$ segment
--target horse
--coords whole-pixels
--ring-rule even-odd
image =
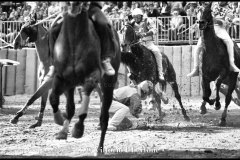
[[[145,46],[141,45],[137,38],[134,28],[133,29],[134,22],[132,23],[127,23],[123,29],[119,32],[123,35],[122,49],[121,62],[126,65],[129,69],[131,74],[130,79],[135,81],[138,84],[145,80],[151,80],[155,87],[153,94],[154,99],[152,103],[157,107],[159,113],[159,117],[161,117],[161,90],[159,89],[160,85],[165,92],[166,90],[167,81],[170,84],[175,94],[175,97],[179,103],[180,107],[181,107],[183,116],[186,121],[190,121],[190,118],[187,116],[185,108],[184,108],[181,100],[181,96],[178,89],[178,85],[176,79],[176,74],[173,66],[166,55],[162,51],[161,53],[163,58],[162,63],[165,81],[160,81],[159,79],[156,60],[154,54],[148,49]]]
[[[203,100],[212,105],[215,103],[215,109],[218,110],[221,108],[219,93],[220,87],[225,78],[228,87],[226,96],[225,97],[225,106],[219,125],[222,126],[226,126],[227,109],[231,101],[233,91],[234,91],[237,80],[238,74],[237,72],[230,71],[230,65],[228,59],[228,52],[225,44],[222,39],[218,38],[215,33],[214,28],[214,24],[212,14],[211,15],[212,9],[211,11],[212,2],[210,2],[204,9],[200,17],[199,24],[199,28],[202,32],[202,36],[203,46],[204,47],[203,52],[201,56],[202,57],[202,61],[200,64],[201,79],[201,83],[203,91],[203,95],[202,96]],[[240,68],[240,51],[236,43],[234,41],[234,50],[235,64]],[[211,94],[210,82],[216,80],[216,99],[211,99],[209,98]]]
[[[38,73],[38,78],[40,82],[40,85],[36,92],[30,98],[25,104],[16,114],[10,121],[11,123],[16,124],[21,116],[23,116],[30,105],[32,105],[40,96],[41,98],[41,105],[38,117],[36,117],[37,120],[38,121],[29,127],[30,128],[40,127],[42,125],[42,121],[45,108],[49,92],[47,92],[51,89],[52,77],[47,76],[48,71],[49,73],[49,68],[52,64],[50,61],[49,47],[48,40],[48,33],[47,35],[48,30],[44,27],[42,23],[36,24],[36,13],[30,20],[23,25],[17,36],[14,40],[13,43],[14,49],[21,49],[29,42],[35,43],[35,47],[37,51],[37,55],[39,60]],[[101,100],[101,92],[99,87],[97,87],[97,91],[99,94]],[[80,89],[78,89],[80,97],[80,103],[82,99],[82,98]]]
[[[84,121],[87,116],[88,107],[90,98],[89,96],[98,83],[100,83],[103,95],[102,99],[100,119],[101,133],[100,141],[97,152],[100,153],[104,152],[103,146],[109,118],[109,109],[112,102],[113,92],[115,85],[117,81],[118,71],[120,64],[121,56],[119,38],[116,31],[113,27],[114,36],[118,42],[116,49],[116,56],[112,58],[111,63],[116,72],[115,76],[110,76],[103,74],[100,57],[101,51],[100,39],[96,31],[92,20],[89,19],[88,11],[82,10],[78,13],[64,15],[61,30],[55,42],[52,58],[55,69],[55,72],[52,85],[52,91],[49,98],[53,111],[55,123],[63,126],[62,130],[56,136],[57,139],[66,139],[68,134],[69,124],[75,112],[74,95],[73,97],[74,89],[77,85],[81,85],[83,89],[83,99],[78,116],[79,120],[76,122],[72,131],[72,136],[75,138],[82,138],[84,131]],[[66,110],[67,113],[63,116],[59,108],[59,96],[64,93],[67,99]]]

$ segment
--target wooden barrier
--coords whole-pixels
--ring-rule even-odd
[[[19,61],[20,65],[8,67],[8,68],[3,67],[3,77],[2,81],[3,91],[2,90],[3,95],[28,94],[33,94],[36,90],[39,84],[37,76],[37,71],[39,62],[35,48],[23,48],[22,50],[2,49],[0,51],[0,58],[5,59],[9,59]],[[200,82],[200,77],[198,76],[191,78],[185,76],[192,71],[193,67],[193,56],[195,49],[195,45],[183,45],[181,46],[159,46],[160,50],[165,53],[168,57],[174,68],[176,72],[177,77],[177,81],[181,95],[186,96],[200,96],[202,93]],[[129,84],[129,80],[127,76],[128,72],[125,65],[121,64],[119,71],[119,77],[118,79],[119,83],[119,87]],[[167,96],[174,96],[172,89],[168,83],[167,88]]]

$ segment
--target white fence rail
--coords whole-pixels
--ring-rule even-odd
[[[192,44],[196,43],[199,37],[200,33],[197,25],[196,24],[196,17],[184,16],[182,16],[183,22],[183,24],[176,30],[172,30],[171,27],[171,21],[172,17],[162,17],[152,18],[155,22],[158,31],[156,36],[155,39],[155,43],[161,45],[175,45]],[[21,26],[25,23],[22,21],[0,21],[0,38],[9,43],[12,43],[17,34],[20,30]],[[228,31],[230,35],[236,42],[240,42],[240,27],[239,25],[235,25],[231,27],[230,27]],[[113,18],[109,19],[114,27],[117,31],[121,29],[125,23],[126,23],[127,19],[126,19]],[[47,28],[49,28],[51,21],[51,20],[47,21],[42,24]],[[6,45],[1,40],[0,45],[1,46],[2,46]],[[27,45],[29,47],[33,47],[32,43]]]

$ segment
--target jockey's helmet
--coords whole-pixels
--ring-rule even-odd
[[[143,13],[141,9],[139,8],[135,8],[132,12],[132,16],[142,15],[143,17]]]
[[[132,11],[132,16],[136,23],[140,23],[142,21],[143,17],[143,13],[141,9],[139,8],[137,8]]]

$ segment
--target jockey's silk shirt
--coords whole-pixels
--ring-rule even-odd
[[[117,101],[129,107],[132,106],[132,107],[135,106],[135,107],[142,108],[141,99],[141,97],[138,88],[131,86],[125,86],[114,90],[113,96],[113,100]]]
[[[154,34],[150,36],[143,37],[142,40],[145,41],[153,41],[154,39],[153,35],[157,33],[156,25],[154,21],[150,18],[144,18],[143,16],[143,22],[142,20],[139,24],[135,23],[134,25],[134,29],[136,33],[147,33],[148,31],[152,31],[153,33]]]

